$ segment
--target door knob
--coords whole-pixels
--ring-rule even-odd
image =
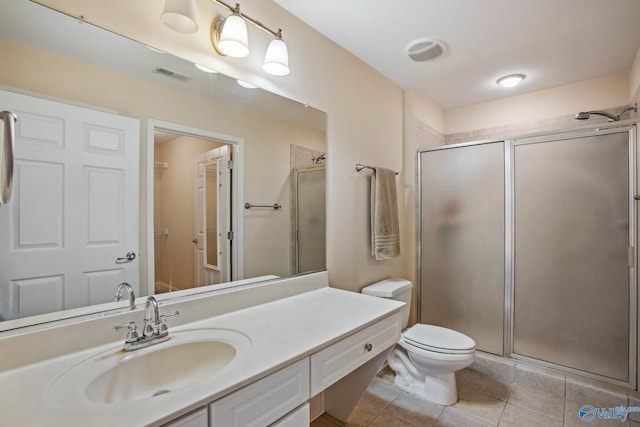
[[[126,257],[119,257],[118,256],[117,261],[132,261],[136,258],[136,254],[133,252],[129,252],[124,256]]]

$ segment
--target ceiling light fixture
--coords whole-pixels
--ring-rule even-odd
[[[526,76],[523,74],[512,74],[500,78],[495,82],[502,87],[509,88],[514,87],[518,85],[524,80]]]
[[[196,21],[196,13],[195,0],[165,0],[165,6],[161,16],[162,23],[169,28],[174,31],[185,34],[190,34],[195,33],[198,29],[198,25]]]
[[[255,26],[272,35],[274,38],[268,46],[263,65],[263,70],[268,73],[277,76],[283,76],[290,73],[287,44],[282,40],[282,30],[274,31],[270,29],[260,22],[241,12],[239,3],[236,3],[234,8],[221,0],[210,0],[219,4],[233,13],[227,19],[221,16],[215,19],[211,28],[211,39],[214,49],[221,55],[236,57],[244,57],[249,54],[247,30],[245,21],[251,22]]]

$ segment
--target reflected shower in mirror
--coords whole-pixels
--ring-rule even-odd
[[[291,251],[291,268],[293,273],[323,269],[325,264],[326,244],[325,238],[326,232],[326,174],[325,163],[327,158],[326,153],[314,151],[304,147],[291,146],[291,191],[292,209],[291,220],[292,228]]]
[[[293,200],[291,150],[294,145],[319,155],[326,154],[326,113],[260,89],[245,89],[225,75],[200,72],[193,64],[31,2],[20,0],[5,0],[0,18],[0,49],[3,53],[0,110],[15,110],[21,118],[16,129],[16,167],[14,201],[0,210],[0,315],[5,319],[20,319],[1,323],[0,330],[126,306],[125,302],[111,302],[118,282],[129,282],[138,296],[196,287],[208,292],[213,284],[265,276],[283,276],[324,268],[324,257],[310,269],[293,266],[292,223],[301,201]],[[280,204],[281,210],[243,209],[244,203]],[[188,140],[201,137],[215,143],[194,151]],[[227,146],[229,160],[214,160],[210,151]],[[168,141],[156,142],[155,130],[171,134]],[[179,186],[169,183],[172,173],[183,179]],[[183,219],[170,218],[179,209]],[[137,256],[133,260],[125,255],[131,251]],[[19,263],[12,256],[25,256]]]

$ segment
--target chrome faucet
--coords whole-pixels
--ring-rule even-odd
[[[136,321],[123,325],[116,326],[112,329],[115,331],[126,328],[128,330],[123,349],[125,351],[131,351],[157,344],[166,341],[170,338],[166,322],[167,317],[178,315],[179,311],[164,315],[160,315],[157,301],[154,296],[148,296],[145,305],[145,317],[143,321],[143,332],[141,337],[138,333]]]
[[[121,301],[123,298],[123,292],[126,291],[129,297],[129,304],[133,309],[135,306],[135,294],[133,289],[130,284],[126,283],[127,282],[122,282],[117,286],[115,295],[114,300],[117,301]]]
[[[143,337],[150,337],[158,333],[159,327],[161,322],[159,312],[158,305],[157,301],[154,296],[148,296],[145,305],[145,314],[143,332]]]

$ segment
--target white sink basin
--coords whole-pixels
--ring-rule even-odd
[[[51,383],[46,392],[47,401],[58,406],[76,406],[80,403],[107,404],[115,404],[148,399],[187,388],[230,368],[238,354],[251,348],[251,341],[245,335],[235,331],[220,329],[194,329],[169,333],[172,338],[161,344],[125,353],[120,346],[98,354],[77,364],[61,374]]]

